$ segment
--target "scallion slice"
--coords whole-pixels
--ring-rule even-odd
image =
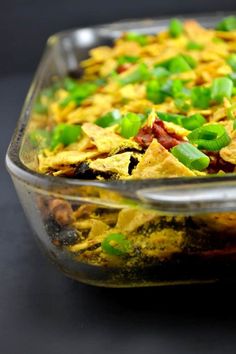
[[[140,58],[136,56],[132,56],[124,55],[119,57],[118,56],[117,61],[118,65],[122,65],[128,63],[136,63],[139,59]]]
[[[178,125],[182,126],[182,120],[187,118],[184,117],[186,116],[176,114],[172,114],[164,112],[157,112],[158,118],[162,120],[167,122],[171,122]]]
[[[172,59],[169,64],[169,71],[173,74],[181,73],[183,72],[190,71],[191,69],[191,67],[188,62],[184,57],[180,55]]]
[[[156,104],[163,103],[166,97],[165,92],[164,94],[161,90],[161,87],[159,81],[155,80],[152,80],[148,82],[146,86],[146,91],[147,99]]]
[[[191,92],[191,100],[192,104],[195,108],[206,109],[210,106],[211,96],[211,92],[210,88],[206,87],[203,87],[197,86],[193,88]]]
[[[138,132],[142,124],[142,120],[140,116],[134,113],[127,113],[122,119],[120,123],[120,133],[123,137],[128,139],[136,135]]]
[[[220,124],[208,124],[194,130],[188,135],[188,138],[191,143],[195,145],[200,149],[202,149],[210,151],[218,151],[222,148],[226,146],[230,143],[231,139],[228,134],[224,126]]]
[[[182,120],[182,125],[185,129],[192,130],[193,130],[200,127],[207,122],[206,120],[200,113],[196,113],[196,114],[190,116],[183,119]]]
[[[167,78],[170,74],[170,73],[166,68],[162,67],[154,67],[151,72],[151,76],[154,78],[159,79]]]
[[[212,100],[217,102],[218,103],[222,103],[224,97],[229,98],[231,97],[233,88],[233,83],[231,79],[226,77],[220,77],[222,78],[217,78],[213,80],[213,82],[211,92],[211,96]]]
[[[117,109],[114,110],[110,112],[109,112],[103,116],[99,117],[95,122],[98,126],[105,128],[113,125],[119,123],[119,122],[121,118],[121,114],[119,110]]]
[[[79,125],[69,124],[65,123],[61,123],[55,127],[52,133],[51,144],[51,148],[53,149],[60,144],[62,144],[66,146],[75,142],[80,138],[81,134],[81,126]]]
[[[121,85],[125,85],[135,83],[144,81],[149,79],[150,75],[150,73],[146,64],[142,63],[140,63],[136,70],[129,74],[119,79],[119,83],[120,81]]]
[[[187,167],[194,170],[203,170],[207,168],[210,162],[210,158],[199,150],[194,146],[189,143],[182,143],[177,145],[171,149],[171,153],[183,164]]]
[[[232,54],[227,58],[227,62],[231,67],[234,72],[236,72],[236,54]]]
[[[189,41],[191,42],[188,42],[186,47],[188,51],[189,50],[201,50],[205,47],[201,44],[193,41]]]
[[[219,31],[231,31],[236,30],[236,16],[229,16],[225,18],[217,24],[216,29]]]
[[[174,38],[176,38],[180,36],[183,32],[183,25],[181,21],[177,19],[176,20],[175,18],[171,20],[169,24],[169,35]]]
[[[130,250],[131,246],[130,243],[123,234],[119,233],[112,233],[114,234],[110,234],[102,241],[101,246],[102,250],[106,253],[113,256],[123,256],[127,254]]]
[[[135,32],[128,32],[125,37],[125,39],[129,41],[133,41],[137,43],[142,46],[144,46],[148,44],[148,37],[145,35],[139,34]]]

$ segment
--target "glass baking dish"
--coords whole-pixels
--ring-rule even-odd
[[[80,61],[86,58],[90,49],[99,45],[108,45],[124,31],[133,31],[141,33],[154,33],[164,29],[168,22],[166,18],[128,21],[62,32],[49,38],[46,49],[26,99],[18,124],[7,153],[6,162],[20,200],[37,239],[48,256],[67,276],[82,282],[94,285],[110,287],[131,287],[235,280],[236,264],[236,175],[211,177],[177,178],[129,181],[112,181],[82,180],[48,176],[35,173],[36,153],[27,142],[27,133],[30,129],[32,108],[40,91],[49,85],[53,80],[78,71]],[[101,242],[103,233],[109,229],[116,230],[129,235],[133,244],[133,251],[126,257],[109,256],[104,258],[101,254]],[[213,27],[225,14],[192,16],[206,27]]]

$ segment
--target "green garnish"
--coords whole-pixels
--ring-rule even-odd
[[[233,125],[233,130],[236,130],[236,120],[234,120]]]
[[[207,87],[203,87],[197,86],[198,87],[194,87],[191,92],[191,100],[193,107],[202,109],[206,109],[210,106],[211,98],[211,89]]]
[[[192,56],[185,54],[182,55],[182,56],[192,69],[193,69],[197,66],[197,62],[196,61]]]
[[[171,122],[178,125],[182,126],[182,120],[185,119],[186,119],[186,117],[182,115],[174,114],[163,112],[157,112],[158,118],[162,120],[167,122]]]
[[[79,83],[75,80],[69,77],[66,77],[64,80],[63,85],[65,89],[66,90],[70,92],[72,92],[78,88],[79,87]]]
[[[150,73],[146,64],[142,63],[140,64],[139,64],[137,69],[128,75],[125,76],[119,79],[119,82],[123,85],[125,85],[140,82],[145,81],[150,78]]]
[[[46,106],[40,102],[40,100],[39,100],[37,101],[36,101],[33,108],[35,113],[40,114],[42,115],[47,114],[48,110]]]
[[[211,92],[211,96],[212,100],[217,102],[218,103],[222,103],[224,97],[229,98],[232,96],[233,84],[232,80],[226,77],[221,77],[223,78],[217,78],[213,80],[213,82]]]
[[[119,110],[117,109],[114,110],[110,112],[109,112],[103,116],[99,117],[95,122],[98,126],[105,128],[113,125],[119,123],[119,122],[121,118],[121,114]]]
[[[187,102],[185,97],[177,97],[179,98],[175,98],[174,101],[176,108],[182,113],[187,113],[189,110],[191,106],[190,106],[189,102]]]
[[[182,125],[185,129],[189,130],[193,130],[202,126],[203,125],[207,122],[205,118],[199,113],[197,113],[195,114],[190,116],[183,119],[182,120]]]
[[[183,72],[190,71],[192,69],[188,62],[184,57],[180,55],[181,56],[177,56],[171,60],[168,66],[169,71],[173,74],[181,73]]]
[[[235,89],[236,85],[236,72],[232,72],[234,73],[230,73],[228,76],[232,81]],[[236,93],[233,92],[234,96]]]
[[[222,148],[226,146],[230,143],[231,139],[228,134],[224,126],[219,124],[208,124],[194,130],[188,135],[188,138],[191,143],[198,146],[199,149],[202,149],[210,151],[218,151]]]
[[[37,129],[29,133],[29,140],[33,147],[38,148],[45,148],[49,146],[51,137],[51,133],[45,130],[41,129]]]
[[[159,63],[155,64],[155,68],[161,67],[166,69],[172,74],[176,74],[184,72],[189,71],[193,68],[191,67],[197,64],[196,63],[194,59],[188,55],[182,54],[184,55],[178,55]]]
[[[98,85],[92,82],[78,83],[78,84],[74,82],[74,80],[69,79],[68,81],[67,79],[65,86],[69,92],[69,94],[65,99],[60,102],[60,107],[65,108],[69,103],[74,102],[78,105],[80,105],[82,101],[93,94],[94,94],[98,87]]]
[[[236,16],[228,16],[218,23],[216,27],[216,30],[221,31],[231,31],[236,30]]]
[[[236,54],[232,54],[227,58],[227,62],[231,67],[234,72],[236,72]]]
[[[181,21],[177,19],[172,19],[169,24],[169,35],[174,38],[178,38],[183,32],[183,25]]]
[[[137,135],[138,132],[142,124],[142,118],[138,115],[134,113],[128,113],[121,119],[120,126],[120,133],[124,138],[128,139],[136,135]]]
[[[115,256],[125,256],[129,252],[131,247],[130,243],[123,234],[119,233],[112,233],[114,234],[109,234],[101,243],[101,247],[104,252],[110,255]]]
[[[177,145],[171,149],[171,153],[183,164],[187,167],[194,170],[203,170],[207,168],[210,162],[210,158],[199,150],[194,146],[188,143],[182,143]]]
[[[192,41],[191,41],[187,43],[186,49],[189,50],[200,50],[204,49],[204,46],[202,44]]]
[[[151,72],[152,77],[155,78],[160,79],[167,78],[170,74],[170,73],[166,68],[162,67],[154,67]]]
[[[79,125],[75,125],[71,124],[61,123],[55,127],[52,133],[51,144],[51,148],[53,149],[60,144],[62,144],[66,146],[75,142],[80,138],[81,134],[81,126]]]
[[[117,61],[118,65],[122,65],[128,63],[136,63],[139,59],[140,58],[136,56],[132,56],[124,55],[122,57],[121,55],[118,59],[117,57]]]
[[[206,121],[204,117],[200,114],[198,113],[191,116],[187,117],[183,115],[166,113],[164,112],[157,112],[157,114],[159,118],[160,119],[167,122],[171,122],[175,124],[179,125],[189,130],[193,130],[200,127],[204,124],[206,123]]]
[[[137,42],[139,45],[144,46],[148,44],[148,37],[145,35],[139,34],[135,32],[128,32],[125,37],[126,40],[131,41]]]
[[[148,100],[149,100],[154,103],[157,104],[164,102],[164,101],[166,97],[165,92],[164,94],[161,90],[161,87],[158,81],[156,80],[152,80],[148,82],[146,86],[146,93]]]

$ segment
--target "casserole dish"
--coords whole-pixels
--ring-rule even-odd
[[[77,280],[94,285],[113,287],[126,287],[208,282],[220,280],[234,280],[236,261],[236,176],[231,174],[208,177],[183,177],[163,179],[121,180],[114,181],[73,179],[39,174],[37,170],[37,149],[32,149],[28,137],[31,127],[31,119],[34,105],[40,92],[57,78],[62,78],[77,71],[79,62],[87,57],[89,50],[99,45],[108,45],[123,32],[131,31],[147,34],[157,33],[167,27],[168,19],[156,20],[130,21],[59,33],[49,38],[46,50],[29,92],[16,130],[7,153],[6,162],[22,205],[39,242],[51,260],[67,275]],[[100,247],[111,249],[111,244],[104,245],[102,236],[107,229],[116,231],[116,240],[123,248],[105,257]],[[201,16],[196,19],[206,27],[213,27],[223,16]],[[123,238],[123,233],[131,236],[132,250],[123,257],[124,249],[130,247]]]

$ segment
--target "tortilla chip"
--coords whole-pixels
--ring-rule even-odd
[[[195,173],[189,169],[181,163],[170,153],[156,140],[154,139],[146,151],[142,159],[133,172],[132,176],[134,179],[156,178],[178,177],[187,176],[195,176]]]
[[[92,150],[94,151],[81,152],[77,151],[62,151],[53,156],[45,157],[41,154],[40,156],[39,154],[39,171],[44,173],[50,170],[56,169],[60,170],[64,168],[67,166],[80,163],[96,156],[99,154],[96,150]]]
[[[149,222],[155,218],[157,218],[157,213],[152,211],[139,210],[134,208],[127,208],[129,209],[124,209],[120,211],[117,222],[116,227],[124,232],[132,232],[138,228],[139,227],[148,222]]]
[[[89,165],[90,168],[97,171],[104,172],[108,172],[115,173],[119,175],[119,177],[125,177],[129,176],[129,167],[131,160],[132,155],[135,159],[136,155],[132,152],[125,152],[123,153],[122,153],[105,158],[96,159],[96,160],[91,162]],[[140,157],[137,155],[136,153],[137,157]]]
[[[232,139],[231,143],[227,146],[221,149],[220,151],[220,155],[223,160],[236,165],[236,133],[235,130],[232,134]]]
[[[100,153],[105,153],[114,154],[118,152],[119,151],[123,151],[126,149],[140,150],[140,149],[139,145],[135,142],[134,141],[125,139],[112,131],[112,129],[106,128],[105,129],[91,123],[86,123],[82,125],[82,129],[86,135],[90,138],[92,142],[97,148]]]

